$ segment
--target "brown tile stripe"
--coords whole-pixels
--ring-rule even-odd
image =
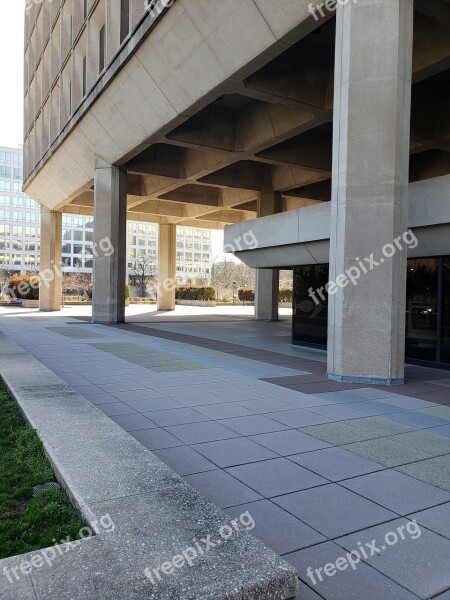
[[[231,354],[266,363],[309,372],[309,375],[286,376],[271,378],[264,378],[263,380],[286,388],[310,394],[361,388],[367,386],[330,381],[326,376],[326,364],[310,359],[299,358],[284,354],[213,339],[167,331],[155,328],[148,325],[139,325],[128,323],[111,326],[135,333],[157,337]],[[407,384],[400,386],[376,386],[376,389],[388,389],[397,393],[441,404],[450,405],[450,388],[427,383],[426,380],[440,379],[449,377],[449,371],[420,366],[413,366],[407,369]],[[89,323],[89,317],[72,317]]]
[[[136,333],[188,344],[234,355],[249,359],[298,370],[312,372],[321,375],[325,375],[325,365],[319,362],[295,357],[271,351],[264,350],[223,341],[162,330],[155,328],[126,323],[124,324],[113,325],[113,327]]]

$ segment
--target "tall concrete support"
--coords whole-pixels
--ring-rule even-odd
[[[93,284],[93,303],[92,322],[110,324],[124,322],[125,318],[126,251],[126,243],[127,175],[124,169],[104,163],[101,159],[97,159],[95,171],[94,198],[94,261]]]
[[[401,250],[392,242],[407,230],[413,19],[413,0],[359,0],[337,5],[332,202],[330,253],[330,281],[338,283],[329,289],[328,372],[330,379],[355,382],[397,384],[404,381],[405,306],[407,255],[405,242]],[[347,273],[360,273],[354,284],[344,277]],[[369,261],[373,257],[380,265]]]
[[[62,213],[49,210],[41,205],[41,234],[40,257],[40,275],[39,298],[39,307],[40,311],[56,311],[61,309],[62,281],[61,263],[62,243]]]
[[[159,224],[158,252],[158,286],[157,309],[168,311],[175,310],[175,290],[176,268],[176,224]]]
[[[255,305],[255,320],[274,321],[278,320],[279,269],[257,269],[256,274]],[[281,196],[280,192],[268,191],[264,191],[260,193],[257,204],[257,217],[263,217],[272,215],[280,212],[281,204]]]

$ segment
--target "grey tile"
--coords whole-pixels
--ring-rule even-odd
[[[277,413],[270,413],[270,418],[280,422],[292,428],[298,428],[313,425],[326,423],[332,420],[323,416],[306,409],[296,409],[296,410],[276,412]]]
[[[334,538],[392,519],[396,516],[393,512],[383,508],[336,484],[329,484],[323,486],[301,491],[274,499],[274,502],[327,537]]]
[[[194,410],[185,407],[181,408],[178,408],[166,410],[160,410],[143,413],[160,426],[180,425],[204,421],[208,421],[208,418]]]
[[[297,456],[290,456],[289,459],[322,476],[332,481],[336,481],[358,476],[380,470],[386,468],[380,464],[356,455],[341,448],[334,447],[301,454]]]
[[[147,448],[151,450],[174,447],[184,445],[180,440],[161,428],[156,428],[154,429],[130,432],[132,436],[140,442]]]
[[[324,416],[331,420],[338,421],[336,420],[341,420],[358,419],[365,415],[363,415],[350,405],[340,404],[336,404],[323,407],[315,407],[311,408],[311,411],[316,413],[316,414]]]
[[[254,442],[246,438],[237,438],[235,439],[218,441],[195,445],[194,449],[220,467],[224,468],[274,458],[278,458],[276,454]]]
[[[110,403],[118,401],[115,397],[105,392],[101,392],[99,393],[95,393],[83,394],[84,397],[89,400],[92,404],[97,405]]]
[[[433,531],[450,539],[450,502],[408,515],[408,518],[416,520],[419,524]]]
[[[274,412],[285,410],[293,410],[293,405],[274,398],[262,398],[258,400],[242,401],[241,399],[240,403],[243,407],[247,408],[258,414]]]
[[[408,410],[389,414],[384,417],[387,419],[406,424],[419,429],[434,427],[441,425],[450,427],[450,423],[444,419],[423,413],[425,412],[411,411]],[[432,432],[437,434],[437,429]]]
[[[154,453],[157,456],[177,473],[181,476],[189,475],[217,469],[217,466],[212,463],[191,448],[186,446],[176,447],[155,450]]]
[[[298,431],[290,430],[291,431],[277,432],[253,436],[251,439],[261,445],[283,456],[285,456],[317,450],[322,448],[329,447],[329,444]]]
[[[450,554],[450,541],[426,529],[409,525],[407,519],[398,519],[387,524],[377,526],[337,540],[346,550],[353,551],[357,546],[358,542],[376,540],[381,551],[366,560],[379,571],[421,598],[430,598],[446,590],[450,585],[450,571],[448,567],[448,558]],[[401,538],[397,529],[402,526],[405,539]],[[390,544],[383,544],[383,540],[391,540]],[[392,543],[394,539],[394,533],[399,541]]]
[[[434,426],[432,430],[429,431],[432,432],[432,433],[447,437],[450,437],[450,424],[449,424],[447,425],[446,425],[435,427]]]
[[[344,390],[342,391],[334,391],[330,392],[316,393],[315,396],[324,400],[326,400],[332,404],[341,404],[354,403],[370,399],[375,399],[384,395],[380,392],[380,396],[376,395],[374,397],[368,398],[367,396],[361,395],[355,393],[351,393],[351,390]],[[359,392],[359,390],[353,390],[353,392]]]
[[[149,429],[158,427],[157,425],[149,419],[142,415],[138,413],[133,414],[129,414],[112,416],[111,417],[114,421],[124,429],[129,432],[132,431]]]
[[[255,523],[255,527],[250,532],[254,535],[279,554],[283,554],[297,550],[325,541],[326,538],[279,507],[267,500],[261,500],[255,502],[226,509],[226,512],[232,517],[238,518],[244,512],[248,511]]]
[[[223,403],[196,407],[195,410],[209,418],[214,419],[224,419],[236,417],[247,416],[254,414],[252,411],[243,407],[239,404],[230,402],[231,403]]]
[[[395,396],[398,394],[388,391],[380,390],[373,388],[361,388],[359,389],[348,390],[347,393],[350,396],[355,396],[359,398],[363,398],[371,400],[374,400],[391,396]]]
[[[395,397],[391,397],[379,399],[379,402],[386,403],[386,404],[403,408],[407,410],[411,410],[424,408],[431,407],[435,405],[434,403],[407,396],[399,396]]]
[[[226,508],[251,502],[261,499],[261,496],[222,470],[217,470],[186,476],[185,479],[197,490],[212,502],[221,508]]]
[[[98,405],[97,408],[109,416],[113,416],[131,414],[137,412],[127,405],[120,402],[113,402],[111,403]]]
[[[400,515],[404,515],[450,501],[450,494],[439,489],[394,470],[389,470],[368,474],[340,482],[341,485],[395,512]]]
[[[314,473],[284,458],[258,462],[239,466],[227,469],[226,471],[253,489],[266,498],[282,495],[320,485],[327,483],[325,479]]]
[[[417,596],[412,594],[365,563],[361,562],[353,569],[348,566],[343,570],[336,570],[335,574],[331,576],[325,575],[323,567],[326,565],[336,563],[337,559],[345,556],[346,552],[339,546],[332,542],[327,542],[284,556],[297,570],[300,578],[327,600],[360,600],[364,599],[371,600],[417,600]],[[317,575],[316,569],[321,569]]]
[[[295,600],[323,600],[322,596],[320,596],[314,591],[309,587],[304,584],[300,579],[298,585],[298,593]]]
[[[204,442],[208,442],[237,437],[237,434],[233,431],[214,421],[209,421],[207,422],[200,422],[174,426],[170,426],[165,428],[168,432],[177,437],[187,444],[200,444]]]
[[[265,416],[255,414],[255,415],[222,420],[218,422],[242,435],[246,436],[289,429],[286,426]]]
[[[160,410],[167,410],[177,408],[183,408],[183,405],[176,401],[170,398],[163,397],[161,398],[156,398],[133,400],[128,400],[126,403],[135,409],[140,412],[148,412]]]

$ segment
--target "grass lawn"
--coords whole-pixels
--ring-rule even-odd
[[[32,498],[33,486],[56,480],[52,468],[44,453],[42,445],[35,431],[26,425],[15,401],[10,398],[3,383],[0,378],[0,559],[51,546],[70,536],[70,540],[79,539],[78,532],[83,526],[63,490],[51,490]]]

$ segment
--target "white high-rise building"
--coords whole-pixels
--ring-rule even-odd
[[[21,147],[17,149],[0,146],[0,268],[20,272],[33,271],[39,268],[40,236],[40,205],[22,192],[23,172],[23,155]],[[177,279],[182,282],[204,280],[210,276],[212,255],[211,248],[211,232],[207,229],[179,226],[177,230],[177,246],[176,267]],[[91,272],[93,267],[93,243],[94,221],[92,216],[64,214],[62,221],[62,263],[64,272]],[[148,273],[157,272],[158,225],[153,223],[130,221],[127,224],[127,256],[128,278],[132,280],[136,270],[142,270],[139,264],[145,264],[145,268]]]

